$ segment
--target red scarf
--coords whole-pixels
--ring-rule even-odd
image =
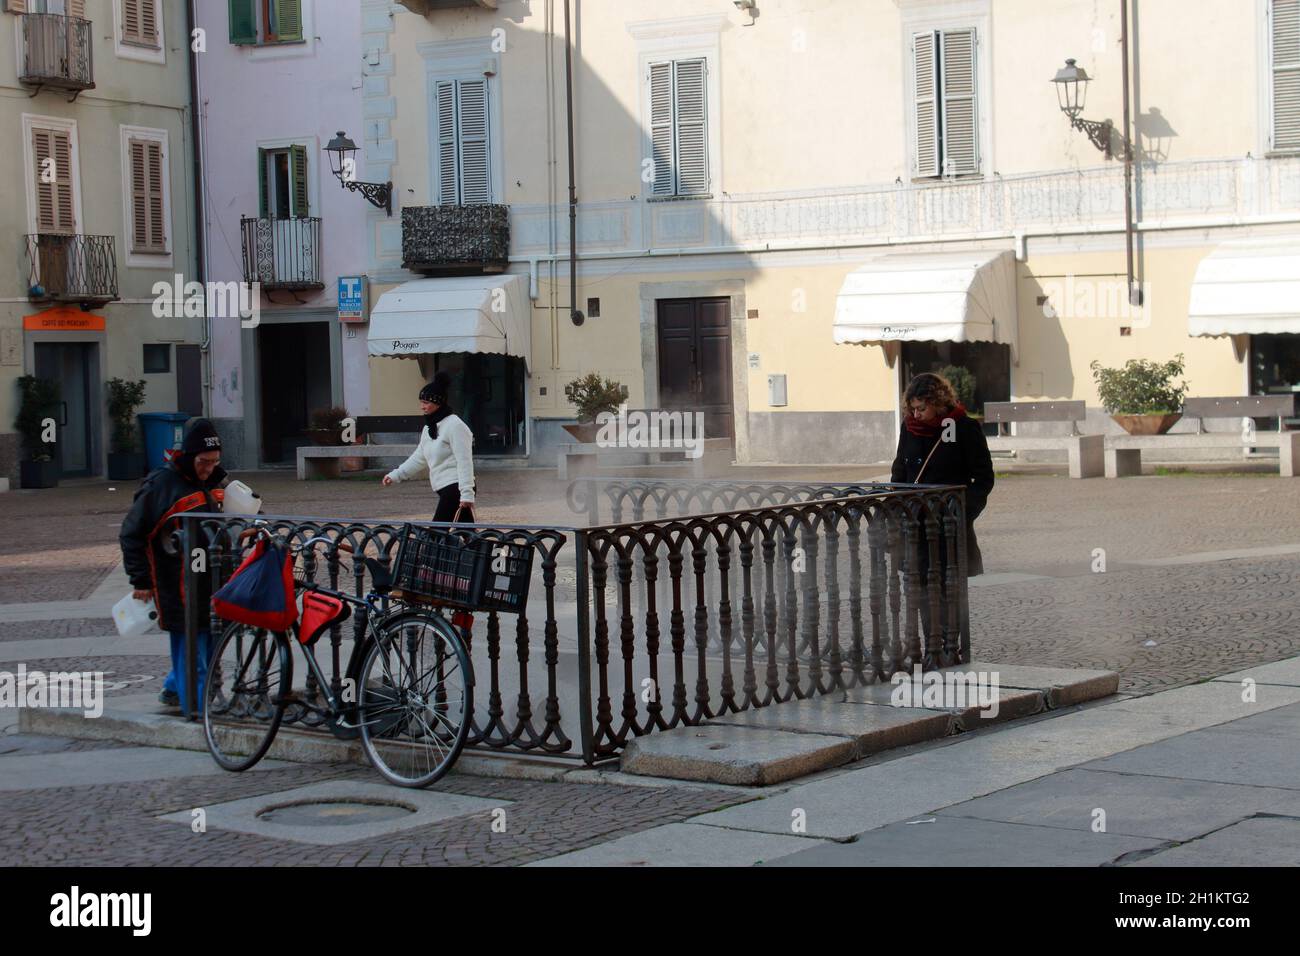
[[[958,420],[966,416],[967,412],[963,405],[958,403],[947,412],[939,416],[931,422],[919,422],[914,416],[907,414],[904,419],[904,426],[911,435],[922,437],[934,437],[939,434],[946,419]]]

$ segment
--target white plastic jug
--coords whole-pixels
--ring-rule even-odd
[[[112,616],[120,636],[125,637],[135,637],[144,635],[156,627],[157,614],[153,600],[143,601],[136,600],[132,593],[128,593],[113,606]]]
[[[224,490],[223,513],[233,515],[254,515],[260,512],[262,505],[260,497],[241,481],[233,480],[227,484]]]

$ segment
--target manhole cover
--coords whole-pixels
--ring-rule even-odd
[[[401,819],[416,812],[416,808],[401,804],[359,800],[336,800],[332,801],[309,801],[271,807],[259,812],[257,816],[262,821],[288,826],[329,827],[379,823]]]

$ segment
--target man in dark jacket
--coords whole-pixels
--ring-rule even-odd
[[[165,680],[160,702],[188,709],[186,694],[184,556],[178,554],[171,536],[179,526],[178,514],[188,511],[218,511],[224,494],[219,488],[228,476],[220,466],[221,442],[216,430],[207,419],[197,419],[188,427],[180,452],[166,465],[151,472],[141,484],[119,534],[125,569],[138,600],[154,599],[159,627],[170,634],[172,669]],[[198,634],[197,697],[201,703],[211,643],[207,627]],[[206,576],[202,576],[197,599],[205,612],[210,595]],[[207,625],[207,613],[200,613],[201,623]]]

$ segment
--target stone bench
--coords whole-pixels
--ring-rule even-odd
[[[691,477],[708,477],[722,474],[734,459],[732,440],[727,438],[702,440],[701,454],[693,459],[680,444],[667,439],[660,441],[652,439],[637,448],[603,447],[596,443],[560,443],[557,447],[557,474],[561,481],[592,474],[603,468],[683,464],[689,466]]]
[[[335,477],[338,475],[322,463],[347,457],[381,458],[386,457],[408,457],[414,449],[415,444],[393,445],[376,445],[355,444],[338,446],[305,446],[297,448],[297,479],[304,480],[311,478]]]
[[[1077,423],[1086,419],[1086,405],[1083,400],[1073,401],[1008,402],[989,402],[984,405],[985,422],[998,423],[999,434],[988,439],[989,451],[1052,450],[1066,450],[1068,458],[1070,478],[1100,477],[1104,471],[1105,438],[1101,435],[1082,435],[1077,432]],[[1059,436],[1011,436],[1003,433],[1006,425],[1017,422],[1070,422],[1072,434]]]
[[[1279,475],[1283,477],[1297,477],[1297,468],[1300,464],[1300,431],[1258,432],[1248,440],[1238,433],[1186,433],[1155,435],[1124,435],[1110,436],[1106,439],[1105,460],[1105,476],[1111,478],[1141,475],[1142,450],[1156,451],[1172,449],[1219,448],[1240,447],[1244,450],[1254,447],[1279,448]]]

